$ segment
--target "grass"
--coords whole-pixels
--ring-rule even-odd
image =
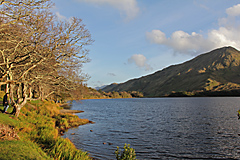
[[[87,152],[82,151],[77,149],[69,139],[65,139],[60,136],[66,129],[84,124],[89,123],[89,121],[85,119],[79,119],[76,115],[68,114],[63,114],[59,112],[60,108],[57,104],[47,101],[31,101],[21,109],[21,112],[18,118],[15,117],[9,114],[0,113],[0,154],[1,160],[16,159],[54,159],[61,160],[86,159],[91,159]],[[3,106],[0,106],[0,109],[3,110]],[[9,111],[13,108],[9,107]]]
[[[1,114],[1,111],[0,114],[0,124],[10,125],[11,126],[17,126],[19,123],[20,122],[15,119],[12,119],[13,116],[12,116],[5,114]]]
[[[69,139],[58,138],[58,139],[54,145],[52,145],[52,146],[49,150],[50,155],[51,155],[57,159],[76,160],[77,159],[88,159],[88,155],[87,152],[83,152],[78,150],[77,151],[75,147]]]
[[[50,160],[54,158],[50,158],[46,153],[42,151],[42,149],[32,142],[19,140],[20,141],[0,141],[0,154],[1,160],[17,160],[15,159],[22,160],[41,160],[43,159]]]

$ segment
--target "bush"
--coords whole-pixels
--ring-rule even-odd
[[[124,146],[124,149],[122,153],[119,149],[119,148],[118,146],[116,152],[115,150],[116,159],[119,160],[136,160],[136,156],[135,151],[134,149],[130,147],[130,144],[127,145],[126,143]]]

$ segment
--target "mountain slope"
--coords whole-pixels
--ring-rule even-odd
[[[160,71],[158,71],[153,74],[142,77],[137,79],[133,79],[126,82],[125,83],[109,85],[102,89],[104,91],[137,91],[141,92],[146,96],[154,97],[155,96],[163,96],[169,94],[173,91],[179,92],[182,91],[216,91],[238,89],[240,88],[240,52],[232,47],[223,47],[204,54],[200,55],[193,59],[184,63],[168,67]]]

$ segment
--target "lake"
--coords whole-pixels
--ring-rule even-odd
[[[80,102],[73,101],[71,109],[83,110],[85,112],[77,114],[80,118],[86,118],[96,123],[94,124],[89,124],[68,130],[63,137],[67,137],[74,143],[77,148],[87,151],[95,158],[105,160],[115,159],[114,152],[118,146],[122,149],[125,143],[129,144],[136,150],[137,159],[240,159],[240,121],[237,116],[237,112],[240,108],[240,98],[236,97],[194,97],[189,98],[145,98],[123,99],[106,99],[84,100]]]

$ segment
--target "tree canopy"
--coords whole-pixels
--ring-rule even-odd
[[[6,85],[6,92],[9,92],[14,107],[14,113],[18,116],[21,108],[26,104],[27,100],[36,97],[43,99],[49,97],[58,100],[58,97],[62,94],[70,96],[72,94],[71,90],[76,89],[89,76],[82,74],[82,65],[89,61],[88,55],[89,51],[86,47],[93,42],[91,35],[86,27],[79,18],[73,17],[67,20],[60,20],[51,10],[53,3],[49,0],[1,0],[0,3],[0,81],[1,79],[0,85]]]

